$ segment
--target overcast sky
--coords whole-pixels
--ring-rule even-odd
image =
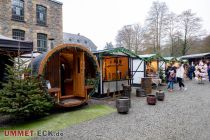
[[[117,34],[118,30],[120,30],[124,25],[128,25],[132,24],[139,23],[143,25],[146,17],[149,10],[152,5],[153,0],[57,0],[63,2],[63,31],[66,32],[75,34],[79,33],[84,36],[92,40],[99,49],[103,49],[106,43],[107,42],[111,42],[115,45],[115,38]],[[197,16],[202,18],[203,28],[207,30],[208,33],[210,33],[210,0],[165,0],[159,2],[165,2],[168,7],[170,11],[172,11],[177,14],[179,14],[183,11],[191,8],[193,13],[197,13]]]

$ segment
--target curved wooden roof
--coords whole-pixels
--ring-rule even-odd
[[[90,56],[94,61],[96,66],[98,67],[96,69],[98,73],[99,71],[99,66],[98,61],[97,61],[95,56],[91,53],[91,51],[86,48],[86,47],[79,44],[64,44],[60,45],[51,50],[50,51],[40,55],[33,60],[32,64],[33,68],[33,72],[37,72],[38,75],[42,75],[47,62],[52,55],[64,49],[78,49],[82,50],[88,54],[88,56]]]

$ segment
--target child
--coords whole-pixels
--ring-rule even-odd
[[[173,86],[175,79],[175,74],[174,70],[170,70],[169,72],[168,83],[168,91],[171,92],[173,91]]]

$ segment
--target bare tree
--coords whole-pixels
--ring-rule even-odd
[[[138,54],[139,52],[139,51],[143,50],[143,47],[145,35],[146,29],[139,24],[135,24],[134,26],[133,24],[133,34],[134,32],[133,39],[133,45],[135,53]]]
[[[156,2],[153,2],[152,6],[148,14],[149,14],[148,18],[146,19],[149,32],[149,33],[154,41],[154,51],[160,52],[161,46],[160,48],[161,43],[161,39],[163,38],[165,34],[164,33],[165,28],[167,19],[168,8],[164,2],[154,1]]]
[[[145,33],[146,30],[139,24],[135,24],[131,25],[128,25],[123,27],[118,33],[117,38],[116,36],[117,47],[124,47],[129,49],[130,50],[134,50],[136,54],[137,53],[141,50],[143,50],[144,37]]]
[[[210,52],[210,35],[207,35],[207,36],[202,39],[201,39],[199,43],[201,44],[197,45],[198,46],[200,47],[200,51],[199,49],[200,53],[209,52]],[[194,44],[193,43],[193,45],[194,45]],[[194,48],[194,47],[193,46],[193,48]],[[196,47],[195,46],[195,48],[196,48]]]
[[[191,10],[186,10],[188,11],[184,11],[180,16],[179,14],[180,28],[183,35],[183,37],[184,43],[183,41],[182,55],[185,55],[187,53],[191,46],[191,42],[192,38],[193,38],[199,35],[200,32],[198,31],[201,31],[201,18],[197,17],[196,18],[196,13],[192,13]]]
[[[110,43],[106,42],[106,44],[104,48],[107,49],[111,49],[115,47],[113,45],[112,42],[108,42]]]
[[[204,51],[209,52],[210,52],[210,35],[209,35],[205,37],[204,40],[203,45],[204,43],[204,47],[206,50]]]
[[[155,35],[153,34],[148,30],[146,30],[144,37],[144,45],[143,50],[147,50],[149,47],[149,51],[152,53],[155,53],[156,52]]]
[[[170,44],[170,49],[171,47],[170,54],[172,56],[174,56],[175,50],[176,45],[177,47],[177,42],[180,37],[180,34],[178,26],[178,18],[176,14],[172,12],[167,15],[167,20],[166,31],[168,35],[168,37]]]
[[[128,25],[124,26],[120,31],[119,29],[116,39],[117,44],[115,45],[118,47],[124,47],[130,49],[128,50],[132,50],[133,40],[132,41],[133,37],[133,30],[132,25]]]

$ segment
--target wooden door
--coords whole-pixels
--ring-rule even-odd
[[[84,52],[76,52],[74,56],[75,64],[74,79],[75,82],[74,87],[74,95],[80,97],[86,97],[84,88],[85,84],[85,63]]]
[[[60,68],[61,88],[62,97],[63,97],[67,96],[66,97],[71,95],[72,97],[73,93],[73,82],[74,82],[72,78],[72,73],[74,65],[73,63],[74,59],[73,58],[73,54],[67,53],[61,53],[60,58]]]

